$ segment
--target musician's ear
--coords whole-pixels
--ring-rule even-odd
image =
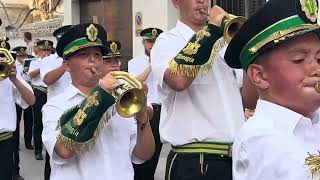
[[[180,0],[171,0],[174,7],[178,9],[179,1]]]
[[[253,84],[259,89],[261,90],[265,90],[269,88],[269,84],[268,80],[267,76],[268,77],[264,67],[260,64],[252,63],[254,64],[250,64],[247,70],[247,73],[248,77]]]
[[[67,60],[65,60],[64,59],[63,64],[67,72],[70,72],[70,62]]]

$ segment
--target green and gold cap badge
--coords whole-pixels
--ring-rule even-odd
[[[11,50],[15,52],[17,56],[23,56],[23,55],[27,56],[28,55],[26,51],[27,47],[23,46],[19,46],[14,48]]]
[[[36,45],[38,49],[43,50],[52,50],[53,48],[53,42],[48,40],[41,40],[37,42]]]
[[[161,29],[155,28],[147,28],[145,29],[140,32],[140,36],[144,39],[150,40],[152,39],[156,39],[163,31]]]
[[[100,47],[103,55],[107,54],[106,44],[107,38],[106,40],[107,34],[107,33],[103,27],[97,24],[93,23],[83,23],[85,24],[81,24],[70,27],[60,38],[60,39],[57,45],[57,52],[59,56],[64,58],[66,59],[72,54],[79,50],[90,47]]]
[[[314,32],[318,33],[320,28],[317,23],[318,9],[318,0],[270,0],[252,16],[247,21],[240,29],[233,38],[229,44],[225,54],[225,59],[228,65],[233,68],[242,68],[246,70],[251,63],[261,54],[277,45],[290,39],[304,34],[310,32]]]
[[[4,37],[3,36],[0,40],[0,48],[4,48],[5,49],[10,50],[10,48],[11,48],[9,43],[7,42],[8,38]]]
[[[119,41],[107,41],[107,48],[108,52],[107,55],[103,57],[105,59],[118,57],[122,57],[121,52],[120,54],[121,44]]]

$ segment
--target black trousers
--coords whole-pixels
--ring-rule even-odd
[[[34,89],[34,94],[36,98],[36,101],[34,105],[33,106],[34,124],[34,129],[33,131],[34,135],[34,139],[35,153],[38,154],[42,153],[43,146],[42,145],[42,137],[41,137],[43,129],[42,117],[42,113],[41,111],[44,104],[46,103],[47,99],[47,95],[46,93],[35,88]]]
[[[27,107],[29,108],[23,110],[24,126],[25,133],[24,131],[24,137],[25,145],[31,144],[32,139],[33,135],[33,125],[34,121],[33,114],[32,106]]]
[[[20,167],[19,166],[20,161],[19,152],[20,148],[19,148],[20,130],[20,123],[23,109],[18,105],[16,103],[16,112],[17,116],[16,125],[16,129],[13,134],[13,160],[14,174],[19,174]]]
[[[210,154],[178,154],[171,151],[168,155],[166,166],[165,180],[232,180],[232,157]]]
[[[152,104],[154,112],[152,120],[150,120],[150,123],[154,138],[155,142],[155,151],[151,159],[147,161],[142,164],[133,164],[134,170],[134,179],[137,180],[153,180],[160,154],[162,148],[162,144],[160,140],[159,127],[160,115],[161,109],[161,105],[156,105]]]
[[[44,179],[46,180],[50,180],[51,169],[50,162],[50,157],[47,151],[46,150],[45,164],[44,175]]]
[[[14,171],[13,164],[13,159],[14,143],[13,138],[8,139],[3,141],[0,141],[0,174],[1,180],[12,180]]]
[[[32,109],[30,105],[26,110],[23,110],[20,106],[16,104],[16,109],[17,119],[16,130],[13,134],[14,151],[13,155],[14,161],[13,159],[14,167],[14,174],[19,174],[20,167],[19,166],[20,161],[19,152],[20,147],[19,149],[20,141],[19,143],[20,135],[20,125],[22,113],[23,111],[24,119],[24,127],[25,131],[24,134],[25,144],[29,143],[30,144],[31,144],[32,134],[33,118],[32,113]]]

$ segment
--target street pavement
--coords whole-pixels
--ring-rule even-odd
[[[25,178],[25,180],[44,180],[44,170],[45,160],[41,160],[41,161],[35,159],[34,152],[33,150],[27,150],[22,142],[24,142],[23,137],[21,137],[20,140],[20,172],[21,176]],[[167,144],[165,144],[162,149],[157,169],[155,175],[155,180],[163,180],[164,178],[165,169],[166,161],[166,157],[170,150],[170,146]],[[45,152],[43,152],[43,156],[45,157]]]

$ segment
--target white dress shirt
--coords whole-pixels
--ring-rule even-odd
[[[190,86],[186,90],[179,92],[172,89],[165,83],[163,79],[165,71],[168,67],[170,60],[175,57],[195,33],[195,32],[182,22],[178,21],[176,27],[168,32],[162,33],[157,39],[151,51],[151,63],[154,76],[158,89],[160,98],[162,101],[162,106],[160,124],[160,134],[163,141],[168,142],[173,145],[182,145],[188,143],[201,141],[208,142],[232,142],[235,136],[244,122],[244,116],[241,96],[231,68],[229,68],[219,53],[214,62],[212,70],[206,75],[196,77]]]
[[[151,65],[150,62],[149,57],[145,54],[144,54],[131,59],[128,63],[128,72],[136,77],[137,76],[139,75]],[[148,102],[153,103],[159,104],[160,102],[158,92],[156,85],[154,81],[153,74],[152,75],[151,71],[146,80],[146,83],[148,87],[148,92],[147,96]]]
[[[31,42],[27,43],[26,47],[27,47],[26,51],[28,55],[34,55],[33,48],[33,46],[34,44],[32,40]]]
[[[43,118],[43,131],[42,136],[43,142],[51,158],[51,180],[128,180],[133,179],[134,173],[132,163],[142,163],[142,161],[134,157],[132,153],[136,143],[137,127],[133,118],[127,119],[122,118],[116,113],[114,105],[110,107],[103,117],[104,118],[111,116],[111,117],[100,133],[93,148],[84,154],[77,155],[70,159],[61,159],[54,151],[54,147],[56,142],[56,138],[60,131],[56,129],[60,117],[66,110],[79,104],[87,97],[76,88],[71,83],[64,92],[48,100],[47,104],[42,108]]]
[[[308,171],[305,165],[305,159],[310,155],[307,153],[315,154],[319,154],[320,146],[320,132],[319,111],[316,112],[313,119],[307,118],[293,111],[281,106],[259,99],[254,116],[247,120],[236,139],[233,148],[233,172],[234,180],[307,180],[311,179],[311,175]]]
[[[16,70],[16,72],[22,76],[23,75],[23,71],[24,69],[23,64],[21,63],[17,60],[15,60]]]
[[[10,80],[11,79],[7,78],[1,81],[0,82],[0,115],[0,133],[7,132],[11,132],[15,131],[16,127],[16,108],[15,103],[22,107],[24,109],[28,107],[29,106],[22,98],[20,93]],[[28,83],[22,79],[22,77],[18,74],[17,74],[16,78],[32,92],[33,92],[32,89]]]
[[[24,68],[23,64],[16,60],[15,62],[17,74],[18,72],[22,78],[27,82],[30,82],[30,77],[24,72]]]
[[[37,58],[36,60],[31,61],[30,66],[28,72],[28,74],[33,71],[37,69],[40,69],[41,65],[42,58],[41,60],[41,58]],[[40,73],[38,75],[32,78],[31,79],[31,84],[35,86],[39,86],[46,87],[48,86],[41,80]]]
[[[48,90],[47,99],[49,99],[57,95],[65,90],[71,83],[71,78],[69,72],[66,71],[57,81],[52,84],[48,86]],[[46,74],[51,71],[61,66],[63,62],[63,59],[56,54],[58,53],[56,53],[44,58],[41,63],[40,72],[41,80],[43,81]]]

